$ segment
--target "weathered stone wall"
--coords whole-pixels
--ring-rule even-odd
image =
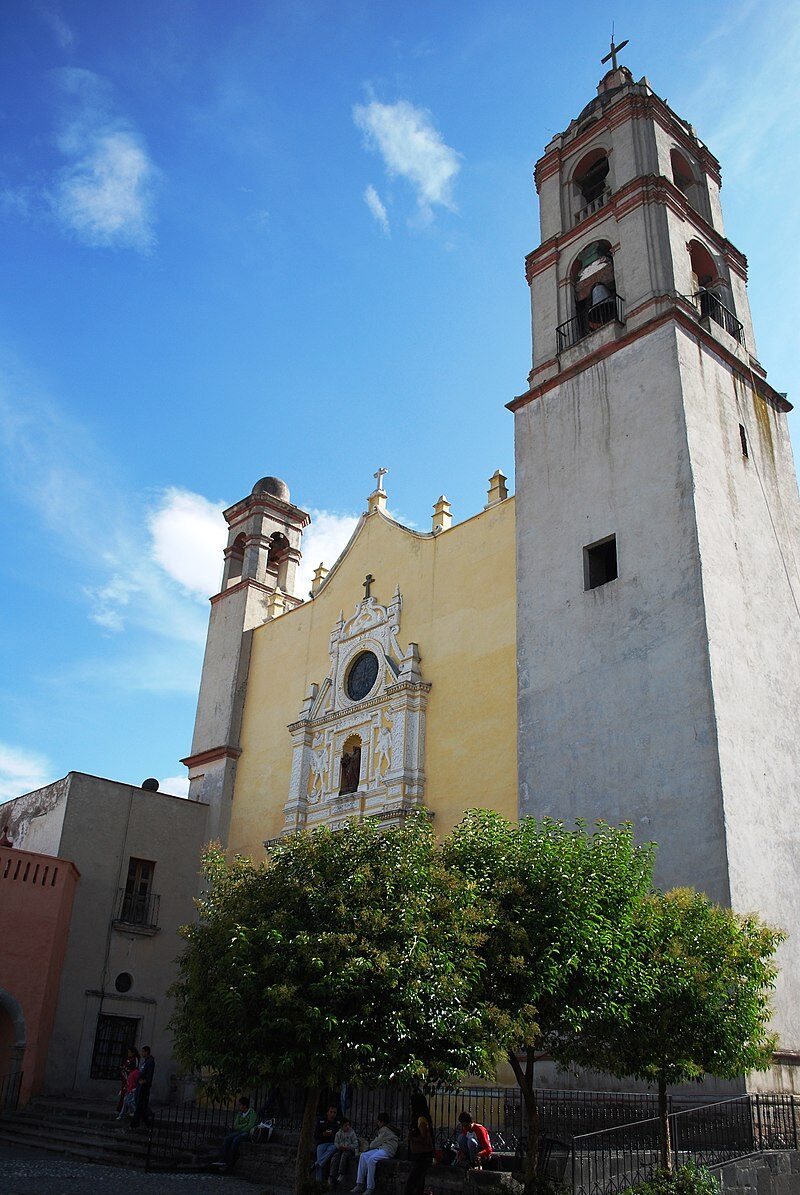
[[[800,1195],[800,1151],[781,1151],[758,1154],[729,1163],[720,1169],[722,1191],[727,1195]]]

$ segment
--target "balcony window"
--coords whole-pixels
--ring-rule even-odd
[[[153,892],[155,862],[131,856],[129,860],[128,874],[125,887],[120,890],[115,918],[117,922],[153,930],[157,928],[160,897]]]

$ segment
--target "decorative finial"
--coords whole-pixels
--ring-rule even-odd
[[[620,43],[615,45],[614,38],[614,26],[612,22],[612,31],[609,54],[601,59],[601,64],[605,64],[611,60],[613,70],[618,70],[617,53],[630,43],[628,38]]]

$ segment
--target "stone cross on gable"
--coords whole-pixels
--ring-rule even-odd
[[[365,589],[365,600],[371,598],[371,587],[375,580],[371,573],[368,573],[363,584],[363,588]]]
[[[376,488],[380,492],[384,492],[383,479],[388,472],[386,468],[381,467],[373,476],[376,478],[377,484]]]
[[[618,69],[617,57],[617,53],[622,49],[629,44],[629,39],[625,39],[620,43],[615,45],[614,38],[614,30],[612,24],[612,33],[609,54],[601,59],[601,64],[605,64],[611,60],[613,70]]]

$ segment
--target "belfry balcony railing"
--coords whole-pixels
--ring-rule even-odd
[[[121,888],[119,891],[114,920],[119,923],[153,931],[158,929],[160,902],[160,895],[152,893],[144,894],[131,893]]]
[[[702,318],[708,318],[721,326],[742,345],[744,344],[744,332],[743,325],[736,317],[721,301],[713,291],[705,289],[701,289],[692,296],[692,301],[697,307]]]
[[[579,224],[604,207],[608,202],[611,196],[611,190],[607,187],[599,195],[589,202],[575,214],[575,225]]]
[[[560,353],[573,346],[598,329],[612,322],[625,324],[624,299],[617,294],[601,301],[557,327],[557,352]]]

